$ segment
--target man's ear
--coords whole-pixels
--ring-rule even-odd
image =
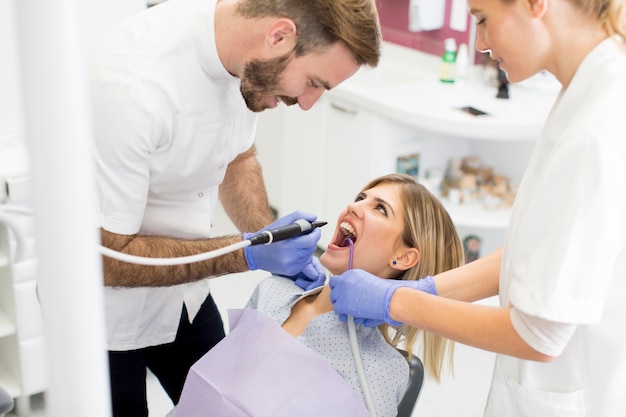
[[[281,18],[274,21],[266,32],[265,41],[266,46],[270,48],[286,48],[286,52],[294,49],[296,42],[296,26],[293,20],[286,18]]]
[[[414,248],[405,248],[402,254],[396,258],[396,264],[392,267],[399,270],[407,270],[413,267],[419,262],[420,258],[420,253],[418,249]]]

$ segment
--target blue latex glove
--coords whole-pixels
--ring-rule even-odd
[[[317,248],[317,243],[321,236],[321,231],[318,227],[309,233],[296,237],[272,243],[268,245],[263,244],[244,247],[244,254],[250,270],[262,269],[277,275],[287,276],[297,278],[301,272],[310,279],[317,279],[318,274],[313,263],[313,254]],[[316,216],[308,213],[297,211],[281,218],[260,231],[273,229],[291,224],[298,220],[302,219],[312,222],[316,220]],[[244,240],[257,233],[243,233]]]
[[[353,269],[339,275],[331,277],[329,284],[331,288],[331,300],[334,306],[334,310],[338,314],[341,321],[346,321],[348,315],[355,316],[355,324],[362,324],[369,327],[374,327],[386,323],[397,326],[403,323],[392,320],[389,315],[390,301],[395,290],[401,287],[408,287],[436,295],[437,292],[432,275],[416,281],[411,281],[388,279],[382,279],[363,270]]]
[[[294,280],[295,284],[306,291],[324,285],[326,280],[326,274],[318,258],[313,255],[312,262],[308,265],[307,265],[303,271],[293,276],[287,276],[287,278]]]

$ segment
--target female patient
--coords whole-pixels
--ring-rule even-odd
[[[433,275],[461,265],[464,259],[462,245],[451,219],[439,201],[412,177],[392,173],[374,180],[367,185],[339,216],[334,238],[319,261],[333,274],[339,274],[351,268],[363,269],[383,279],[412,280]],[[350,347],[347,324],[339,320],[330,301],[330,289],[327,285],[305,292],[289,280],[278,277],[268,277],[257,286],[247,306],[267,312],[284,330],[327,359],[356,392],[363,395]],[[408,352],[421,347],[426,371],[438,380],[446,355],[451,362],[452,346],[447,340],[406,325],[394,328],[386,324],[376,328],[356,325],[363,364],[374,402],[379,416],[395,416],[408,381],[408,363],[394,347],[401,343]]]

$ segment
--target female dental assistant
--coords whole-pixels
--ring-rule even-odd
[[[544,69],[550,71],[562,83],[562,90],[548,118],[519,189],[503,248],[477,261],[433,277],[437,289],[429,294],[417,284],[373,279],[362,271],[349,271],[330,280],[332,302],[339,315],[354,314],[362,324],[407,323],[466,344],[498,353],[485,416],[626,416],[626,399],[622,392],[626,382],[626,254],[626,127],[623,108],[626,97],[626,0],[469,0],[470,11],[477,18],[477,49],[488,51],[513,82],[521,81]],[[498,293],[501,307],[489,307],[468,303]]]

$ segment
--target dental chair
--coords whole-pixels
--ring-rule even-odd
[[[14,405],[14,401],[12,397],[0,386],[0,417],[4,417],[6,413],[7,413],[12,410]]]
[[[414,354],[409,361],[408,352],[401,349],[397,350],[406,358],[409,363],[410,368],[409,381],[406,391],[398,407],[398,412],[397,417],[411,417],[413,410],[418,398],[422,385],[424,377],[424,370],[422,361]]]

